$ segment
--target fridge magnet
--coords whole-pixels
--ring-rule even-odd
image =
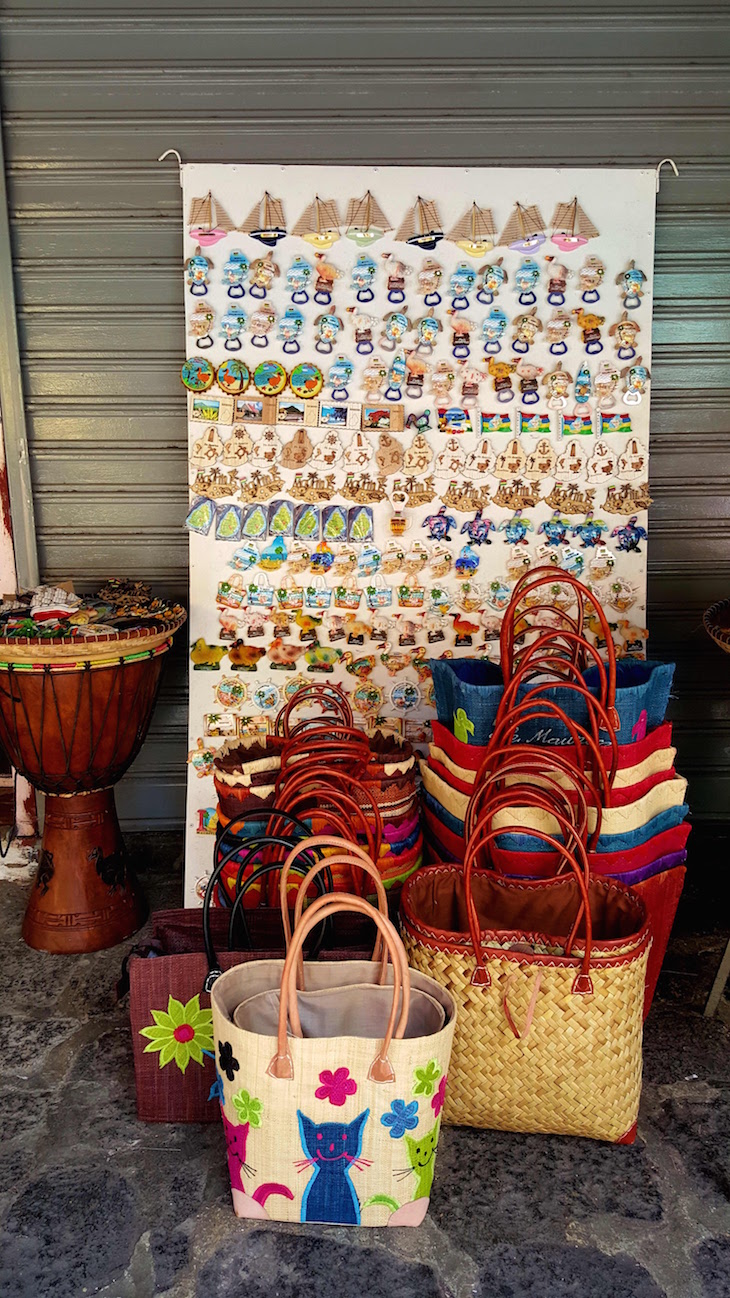
[[[434,473],[437,478],[448,478],[462,471],[466,455],[461,443],[457,438],[450,437],[436,456],[434,463]]]
[[[214,712],[203,714],[204,733],[206,737],[235,737],[237,732],[237,719],[235,714]],[[204,828],[205,822],[204,818],[209,816],[215,820],[215,812],[213,807],[197,813],[200,818],[197,833],[215,832]],[[205,893],[205,888],[203,888],[202,897]]]
[[[481,278],[476,301],[486,305],[492,304],[504,284],[508,283],[508,276],[503,267],[503,259],[499,258],[496,262],[485,265],[479,272]]]
[[[328,354],[332,352],[334,343],[344,326],[341,317],[331,313],[323,313],[314,319],[315,331],[315,350],[321,353]]]
[[[393,359],[387,373],[387,385],[384,394],[386,400],[399,402],[402,398],[402,388],[407,374],[405,354],[399,352]]]
[[[372,583],[367,585],[365,589],[365,599],[368,610],[374,611],[392,606],[393,598],[393,589],[383,581],[378,584]],[[364,642],[360,639],[360,643]]]
[[[635,438],[630,438],[626,443],[625,448],[618,457],[617,464],[617,476],[625,480],[634,481],[646,475],[648,459],[647,453]]]
[[[474,405],[479,399],[481,385],[487,378],[486,372],[473,365],[467,366],[462,362],[460,369],[461,385],[461,399],[465,405]],[[469,431],[471,431],[471,421],[469,421]]]
[[[223,443],[216,428],[210,426],[193,444],[189,456],[190,467],[201,468],[217,463],[223,451]]]
[[[289,619],[292,612],[299,613],[303,608],[304,588],[296,584],[290,573],[281,586],[277,587],[275,593],[278,607]],[[276,634],[283,635],[283,630],[279,630]],[[309,558],[307,554],[307,563]]]
[[[481,207],[474,201],[467,210],[447,233],[446,238],[471,257],[480,258],[493,248],[497,232],[491,210]]]
[[[276,401],[267,396],[262,400],[257,399],[237,398],[233,399],[233,424],[243,423],[255,426],[262,426],[276,421]],[[262,377],[265,373],[274,376],[270,368],[271,363],[266,362],[257,367]],[[243,363],[235,360],[226,363],[231,366]],[[284,387],[287,379],[286,371],[283,371]]]
[[[432,428],[431,419],[431,411],[427,409],[418,414],[411,412],[405,422],[405,427],[415,429],[421,432],[426,432]]]
[[[387,263],[386,270],[386,285],[388,301],[393,304],[402,304],[405,300],[405,288],[406,280],[411,274],[410,267],[401,261],[393,258],[393,253],[383,253],[383,260]]]
[[[456,479],[451,479],[448,487],[442,494],[442,503],[448,507],[464,513],[484,508],[489,504],[490,498],[489,491],[484,484],[477,485],[463,479],[460,485]]]
[[[603,546],[607,543],[603,538],[603,533],[608,531],[608,525],[602,520],[594,518],[592,514],[588,513],[582,522],[572,527],[571,532],[572,536],[579,538],[583,549]]]
[[[226,351],[240,351],[242,346],[241,335],[246,328],[247,320],[246,314],[242,308],[234,305],[228,308],[222,317],[219,337],[225,340],[224,345]],[[261,344],[252,339],[252,345],[266,345],[266,343]]]
[[[308,362],[300,362],[291,372],[289,376],[289,385],[295,396],[306,400],[318,396],[322,389],[324,382],[323,372],[317,366]]]
[[[592,381],[589,369],[584,362],[580,368],[576,377],[574,387],[574,398],[578,407],[585,405],[590,402],[592,395]]]
[[[450,397],[456,378],[454,367],[446,361],[442,359],[431,374],[430,385],[433,393],[439,400],[445,400]]]
[[[336,401],[320,401],[318,409],[318,417],[317,422],[320,427],[333,427],[343,430],[352,430],[361,428],[362,412],[361,404],[353,403],[343,404],[339,397]],[[344,375],[346,366],[350,366],[351,362],[346,357],[339,357],[330,368],[328,376],[328,386],[332,387],[332,379],[339,373],[341,379]],[[339,361],[343,361],[343,367],[339,368]]]
[[[557,366],[542,377],[542,384],[547,394],[547,403],[550,410],[564,410],[568,403],[570,388],[574,381],[573,377],[568,371],[564,371],[560,361]]]
[[[447,514],[446,507],[442,505],[436,514],[427,516],[423,521],[421,526],[428,529],[429,539],[439,541],[451,541],[451,531],[457,527],[456,519],[452,516]]]
[[[442,542],[434,546],[430,560],[430,573],[432,577],[439,580],[447,576],[453,567],[453,557],[450,547]]]
[[[486,588],[485,599],[489,608],[497,612],[501,612],[506,609],[510,601],[512,593],[512,589],[510,585],[502,579],[496,578],[491,581]]]
[[[380,342],[383,349],[391,352],[401,345],[410,328],[410,323],[407,316],[401,312],[391,312],[384,318]]]
[[[269,473],[265,473],[258,469],[253,473],[250,479],[241,478],[239,488],[239,500],[250,503],[259,500],[265,501],[270,499],[283,489],[283,482],[276,465]]]
[[[398,585],[396,589],[399,608],[418,609],[422,608],[425,602],[425,587],[421,585],[403,583]],[[410,634],[414,638],[410,639],[410,643],[415,643],[415,635],[418,629],[417,624]],[[402,620],[400,624],[401,628],[407,627],[407,620]]]
[[[311,503],[330,500],[335,491],[335,477],[334,473],[327,474],[324,478],[319,476],[315,471],[309,471],[305,478],[299,470],[295,475],[294,480],[290,489],[290,493],[295,500]]]
[[[272,712],[279,709],[281,701],[281,693],[278,686],[274,682],[267,680],[260,680],[250,686],[251,701],[263,712]]]
[[[194,770],[198,778],[203,778],[212,774],[214,769],[213,763],[217,749],[205,744],[202,737],[198,737],[195,749],[189,750],[187,760]]]
[[[605,264],[595,256],[589,256],[579,274],[579,282],[583,303],[590,304],[597,302],[600,297],[600,291],[605,273]]]
[[[644,272],[636,267],[635,263],[632,259],[627,269],[616,277],[616,284],[620,286],[623,297],[623,308],[630,310],[637,309],[641,303],[647,278]]]
[[[281,200],[273,198],[267,191],[261,200],[255,204],[246,218],[239,228],[240,232],[247,234],[268,247],[274,247],[287,233],[285,225],[283,207]]]
[[[524,206],[517,202],[497,242],[502,246],[507,246],[516,251],[530,254],[546,242],[544,221],[536,205]]]
[[[587,566],[587,576],[592,581],[599,582],[604,580],[609,577],[615,568],[616,562],[614,555],[608,548],[605,548],[589,558]]]
[[[508,326],[508,319],[505,313],[494,306],[482,322],[481,333],[484,344],[484,351],[486,355],[498,354],[501,350],[501,340]]]
[[[190,357],[184,362],[181,371],[181,379],[184,386],[192,392],[206,392],[212,385],[215,378],[215,372],[210,362],[206,359],[198,357]]]
[[[616,472],[617,465],[616,454],[609,444],[600,438],[596,443],[586,462],[586,478],[588,482],[599,483],[610,482]]]
[[[418,685],[409,681],[399,681],[390,688],[389,697],[391,705],[401,712],[411,712],[419,706],[422,698],[421,691]]]
[[[508,444],[506,448],[497,455],[494,472],[500,478],[520,475],[524,469],[526,457],[523,447],[517,438],[513,438]]]
[[[188,291],[193,297],[202,297],[207,295],[210,281],[210,272],[213,267],[213,263],[200,250],[198,246],[195,251],[185,262]]]
[[[607,512],[628,516],[632,513],[647,510],[653,502],[648,490],[648,481],[637,485],[627,484],[620,488],[613,486],[608,489],[604,505]]]
[[[461,407],[451,407],[447,409],[441,408],[437,409],[438,431],[452,435],[473,431],[471,418],[467,410]]]
[[[477,550],[468,542],[460,551],[455,561],[455,570],[458,575],[462,577],[470,577],[477,569],[480,562],[480,556]]]
[[[636,602],[639,593],[636,585],[618,577],[601,590],[601,601],[616,612],[627,612]]]
[[[272,288],[275,280],[280,274],[279,266],[273,261],[273,255],[270,251],[264,258],[257,259],[251,262],[249,270],[250,287],[249,292],[252,297],[259,299],[265,299],[268,293]]]
[[[358,683],[349,696],[353,707],[362,717],[371,717],[377,714],[384,704],[384,694],[382,688],[369,681]]]
[[[211,529],[215,515],[215,506],[213,501],[206,497],[196,496],[193,500],[185,521],[185,528],[201,535],[207,535]]]
[[[278,337],[283,343],[282,350],[286,353],[297,353],[301,350],[298,339],[304,329],[305,321],[303,314],[297,308],[288,307],[278,325]]]
[[[251,335],[251,345],[258,348],[266,348],[268,344],[268,337],[276,322],[276,312],[269,306],[255,308],[249,319],[249,328]]]
[[[543,478],[552,476],[556,462],[556,454],[547,438],[542,437],[535,446],[526,456],[523,472],[526,479],[530,482],[538,482]]]
[[[405,556],[405,552],[398,540],[390,540],[384,550],[381,559],[381,570],[384,575],[392,575],[401,570]],[[393,534],[397,537],[401,537],[410,526],[410,520],[405,518],[402,512],[402,506],[395,504],[391,521],[402,521],[405,525],[402,531],[395,530]]]
[[[414,325],[417,341],[416,351],[426,355],[431,355],[442,327],[440,322],[434,315],[427,315],[416,321]]]
[[[628,518],[626,524],[614,528],[611,534],[611,538],[616,540],[616,550],[626,553],[641,553],[641,542],[648,540],[648,534],[645,528],[638,524],[637,517],[636,513]]]
[[[601,413],[600,418],[600,430],[601,434],[617,433],[631,433],[632,429],[631,416],[628,412],[615,412],[609,414],[605,413]]]
[[[527,405],[535,404],[539,401],[538,384],[538,376],[543,373],[543,369],[522,359],[517,363],[515,371],[519,378],[519,387],[522,404]]]
[[[340,433],[336,430],[328,430],[321,441],[316,444],[310,463],[312,469],[320,469],[325,471],[332,468],[343,457],[343,449],[340,439]]]
[[[503,361],[495,361],[494,357],[490,357],[487,370],[492,378],[492,385],[498,401],[502,403],[510,402],[514,397],[511,375],[516,369],[516,363]]]
[[[329,368],[327,378],[327,385],[330,389],[333,401],[338,402],[347,401],[349,394],[347,385],[351,382],[354,371],[354,364],[348,359],[340,354]],[[320,408],[320,420],[322,423],[322,408]],[[345,412],[345,426],[347,426],[346,411]],[[327,418],[325,412],[325,422],[330,422]]]
[[[610,408],[614,400],[614,393],[620,378],[620,373],[610,362],[604,361],[595,376],[594,383],[598,410]]]
[[[265,648],[247,644],[241,639],[237,639],[230,647],[228,652],[231,667],[234,672],[256,672],[258,663],[264,656],[266,652]]]
[[[494,462],[494,452],[488,440],[483,438],[475,449],[468,455],[463,467],[462,472],[465,478],[476,481],[482,481],[492,470]]]
[[[425,379],[431,367],[414,351],[405,353],[406,381],[406,395],[413,400],[418,400],[422,398]]]
[[[344,483],[340,490],[340,494],[346,499],[356,503],[377,503],[387,498],[387,493],[383,479],[379,478],[376,483],[366,474],[358,476],[348,472]],[[330,488],[330,496],[334,489]]]
[[[621,376],[624,382],[624,391],[622,399],[624,405],[635,405],[639,404],[646,392],[647,386],[651,378],[650,371],[641,363],[642,357],[638,356],[633,364],[621,371]]]
[[[344,450],[343,463],[348,469],[363,470],[371,463],[372,455],[372,446],[370,440],[363,437],[362,432],[357,432],[347,448]]]
[[[356,300],[361,303],[373,302],[374,296],[372,287],[377,271],[377,264],[369,254],[360,254],[351,272],[351,284],[356,293]]]
[[[249,464],[253,467],[261,469],[266,469],[278,463],[281,450],[281,443],[275,428],[269,427],[262,430],[253,443]]]
[[[541,272],[538,263],[531,258],[525,258],[520,264],[515,274],[515,287],[518,293],[518,301],[520,305],[527,306],[535,304],[537,300],[535,290],[539,282]]]
[[[304,589],[304,610],[320,611],[329,609],[333,595],[333,590],[326,585],[324,576],[318,573]]]
[[[454,647],[472,647],[474,637],[478,635],[480,630],[480,624],[471,620],[460,613],[451,614],[455,634]]]
[[[306,651],[304,656],[308,671],[312,673],[322,673],[331,674],[343,655],[343,651],[338,649],[314,644],[312,648]]]
[[[360,543],[371,541],[374,533],[373,512],[371,508],[364,506],[356,506],[349,509],[347,513],[347,541]],[[380,562],[380,555],[378,551],[378,565]]]
[[[432,462],[433,458],[433,450],[422,432],[416,432],[415,436],[405,451],[403,461],[403,468],[405,472],[416,474],[424,473]]]
[[[301,643],[285,644],[281,637],[274,637],[267,651],[271,670],[295,672],[297,661],[306,651]]]
[[[249,260],[241,250],[235,249],[229,253],[222,272],[222,281],[227,290],[227,296],[232,299],[244,298],[245,292],[244,282],[249,271]]]
[[[267,511],[261,504],[253,503],[243,509],[242,522],[242,536],[253,539],[259,539],[266,536],[268,523]]]
[[[443,268],[439,263],[429,258],[417,272],[417,279],[418,291],[422,295],[425,306],[430,307],[440,304],[442,299],[438,290],[443,274]]]
[[[345,236],[360,247],[366,247],[380,239],[393,228],[376,200],[368,190],[363,197],[349,199],[345,221],[346,227]]]
[[[527,532],[534,532],[534,526],[530,520],[522,515],[520,511],[516,511],[511,519],[502,521],[498,526],[497,530],[504,533],[503,539],[507,545],[528,545]]]
[[[512,321],[514,332],[512,346],[513,351],[523,354],[528,352],[530,347],[534,344],[537,334],[543,330],[543,324],[537,316],[537,308],[533,307],[529,312],[517,316]]]
[[[543,437],[550,437],[552,430],[550,416],[547,412],[533,412],[517,411],[516,416],[516,430],[518,434],[529,434]]]
[[[571,270],[563,264],[556,262],[552,256],[544,258],[549,263],[547,300],[550,305],[561,306],[565,304],[565,293],[568,281],[572,274]]]
[[[215,318],[215,311],[208,305],[199,301],[190,315],[188,321],[189,331],[196,340],[196,346],[200,349],[209,349],[213,344],[213,339],[211,331]]]
[[[459,311],[469,309],[469,299],[468,295],[473,289],[477,279],[477,273],[475,269],[464,262],[460,262],[450,276],[450,291],[452,298],[451,306],[453,311]]]
[[[563,253],[569,253],[585,245],[589,239],[598,237],[599,233],[578,202],[577,198],[573,198],[570,202],[557,204],[552,220],[553,232],[551,238],[556,247]]]
[[[573,322],[571,314],[564,311],[556,311],[547,321],[545,327],[546,339],[551,355],[564,355],[568,349],[567,345],[571,327]]]
[[[297,506],[294,512],[294,537],[299,540],[310,541],[319,541],[320,529],[320,509],[316,504],[308,503]]]
[[[209,190],[203,198],[192,197],[189,216],[189,234],[200,246],[212,246],[236,229],[222,205],[213,196]]]
[[[313,451],[313,444],[305,428],[298,428],[289,442],[284,443],[279,461],[282,467],[291,470],[301,469],[308,463]]]
[[[460,530],[460,535],[466,535],[470,544],[475,546],[490,545],[489,533],[496,530],[494,524],[490,519],[483,517],[483,510],[477,510],[473,519],[465,521]]]
[[[554,474],[557,481],[564,482],[574,478],[578,478],[582,475],[584,466],[583,452],[577,440],[571,439],[557,456]]]
[[[528,508],[534,508],[540,500],[543,488],[541,482],[527,483],[520,478],[516,478],[512,480],[500,479],[497,490],[492,494],[492,503],[502,508],[520,512]]]
[[[428,505],[437,497],[432,476],[420,481],[411,475],[404,480],[396,479],[393,485],[393,492],[402,492],[406,497],[406,508],[413,509]]]
[[[386,384],[388,373],[388,369],[381,357],[375,355],[369,360],[362,373],[362,384],[365,391],[365,402],[371,402],[377,401],[382,397]],[[363,406],[363,419],[365,419],[365,411],[373,407]]]
[[[375,455],[375,461],[379,472],[384,478],[402,470],[404,459],[404,449],[399,441],[388,432],[380,432],[378,445]]]
[[[195,671],[219,671],[222,658],[226,656],[229,648],[225,645],[219,645],[208,644],[203,637],[199,637],[192,646],[190,656]]]
[[[395,239],[426,251],[432,251],[444,236],[442,224],[434,201],[424,199],[419,196],[412,208],[408,209],[395,235]]]
[[[228,566],[239,572],[243,572],[247,571],[258,563],[259,553],[256,545],[252,542],[246,542],[236,550],[228,561]]]
[[[244,362],[238,359],[231,359],[222,363],[217,367],[216,376],[216,382],[223,391],[232,395],[243,393],[249,385],[251,376],[247,366]]]
[[[483,435],[495,433],[500,434],[510,434],[512,431],[511,419],[509,414],[505,412],[481,412],[481,432]]]
[[[622,643],[623,656],[641,658],[645,658],[645,642],[648,638],[648,629],[631,625],[623,619],[618,625],[623,644]],[[620,655],[622,649],[618,648],[616,652]]]
[[[586,353],[590,355],[599,353],[604,349],[601,340],[600,328],[605,322],[605,317],[592,313],[587,313],[581,308],[575,308],[573,313],[576,317],[577,324],[581,330],[582,338]]]
[[[300,237],[312,246],[323,251],[327,250],[340,238],[340,220],[335,200],[320,199],[316,194],[314,199],[305,209],[291,231],[292,235]]]
[[[614,345],[616,349],[618,359],[627,360],[632,359],[636,356],[637,336],[640,331],[640,327],[637,321],[629,317],[625,310],[620,320],[612,325],[609,330],[609,336],[614,338]]]
[[[294,510],[292,504],[286,500],[273,500],[268,507],[268,536],[273,537],[293,537],[294,525]]]
[[[562,514],[560,509],[554,509],[550,519],[542,521],[537,530],[538,536],[544,535],[547,543],[552,546],[569,544],[569,538],[568,534],[570,527],[569,519]]]

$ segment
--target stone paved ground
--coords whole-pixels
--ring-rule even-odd
[[[29,951],[18,938],[25,889],[7,882],[0,885],[4,940],[0,953],[0,1298],[72,1298],[99,1293],[115,1298],[319,1298],[482,1298],[723,1298],[730,1295],[730,1058],[727,1029],[720,1020],[706,1021],[691,1007],[690,968],[703,953],[716,956],[720,939],[686,939],[673,956],[675,975],[664,979],[664,1000],[655,1005],[646,1030],[644,1093],[638,1143],[622,1149],[587,1141],[451,1129],[444,1130],[430,1215],[422,1229],[397,1231],[269,1226],[237,1221],[230,1210],[221,1130],[213,1126],[150,1126],[137,1122],[126,1006],[114,1002],[122,949],[86,957],[53,957]],[[144,847],[147,891],[155,904],[176,904],[180,885],[171,868],[170,842]]]

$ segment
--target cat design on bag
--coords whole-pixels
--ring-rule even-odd
[[[243,1184],[242,1172],[252,1176],[256,1172],[246,1163],[246,1153],[250,1123],[234,1124],[222,1113],[227,1149],[227,1156],[234,1206],[238,1216],[268,1218],[265,1204],[269,1195],[280,1195],[290,1200],[294,1199],[293,1193],[285,1185],[273,1182],[260,1185],[249,1196]],[[245,1195],[245,1203],[240,1202]]]
[[[371,1163],[361,1157],[363,1131],[371,1110],[367,1109],[349,1123],[337,1122],[315,1123],[298,1110],[297,1114],[301,1141],[306,1158],[299,1163],[298,1171],[313,1167],[313,1174],[304,1191],[301,1210],[301,1222],[306,1223],[317,1222],[348,1225],[361,1225],[360,1203],[350,1177],[352,1166],[362,1170]]]

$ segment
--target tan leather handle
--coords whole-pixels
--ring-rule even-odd
[[[280,875],[280,899],[286,948],[288,948],[291,938],[291,928],[287,899],[288,876],[292,866],[299,855],[310,848],[331,847],[340,849],[341,854],[324,858],[315,862],[301,880],[298,887],[294,913],[294,928],[300,922],[308,887],[317,874],[329,866],[348,864],[354,869],[358,867],[374,879],[378,905],[381,914],[388,918],[387,895],[379,871],[363,848],[344,839],[326,835],[316,835],[295,845],[285,861]],[[380,984],[384,984],[387,976],[388,952],[379,931],[371,960],[381,960]],[[301,989],[304,985],[304,961],[300,952],[297,971],[297,984]]]
[[[284,1079],[292,1079],[294,1075],[293,1061],[287,1044],[287,1020],[291,1022],[293,1035],[302,1036],[296,1001],[296,959],[308,934],[320,921],[340,912],[365,914],[377,924],[389,952],[393,966],[393,1002],[384,1038],[368,1073],[369,1080],[380,1082],[395,1082],[395,1074],[388,1058],[388,1052],[392,1039],[401,1040],[405,1033],[410,1007],[410,973],[403,944],[393,924],[363,899],[347,893],[320,898],[309,907],[294,931],[282,972],[277,1039],[277,1050],[267,1069],[269,1075]]]

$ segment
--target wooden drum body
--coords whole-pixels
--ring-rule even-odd
[[[0,739],[14,767],[46,796],[44,829],[37,877],[23,923],[23,937],[31,947],[52,952],[87,952],[112,946],[135,932],[147,913],[142,893],[129,867],[117,817],[112,786],[119,780],[139,752],[147,732],[158,690],[163,658],[171,643],[167,638],[159,645],[110,660],[110,644],[102,662],[0,662]],[[3,655],[9,657],[13,650],[5,645]],[[67,656],[83,651],[74,647]]]

